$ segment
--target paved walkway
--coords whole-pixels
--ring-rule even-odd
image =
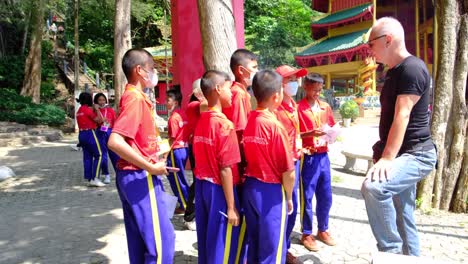
[[[87,188],[82,178],[81,153],[72,150],[68,145],[75,142],[76,136],[72,136],[60,143],[45,143],[37,146],[21,148],[0,148],[0,165],[6,165],[13,168],[17,176],[0,183],[0,263],[128,263],[126,243],[122,213],[118,196],[114,183],[104,188]],[[364,144],[354,145],[349,142],[373,142],[377,132],[375,126],[363,125],[345,129],[341,141],[336,143],[330,154],[333,168],[333,206],[331,212],[330,229],[339,244],[335,247],[330,247],[320,244],[320,251],[316,253],[308,252],[300,245],[299,220],[294,231],[292,250],[305,263],[371,263],[371,253],[376,250],[375,243],[368,222],[363,200],[359,190],[367,164],[358,162],[358,172],[353,175],[343,172],[344,157],[338,153],[344,146],[361,149],[369,147]],[[447,263],[468,263],[468,216],[443,212],[434,211],[427,213],[416,212],[420,231],[423,256]],[[181,217],[175,217],[173,221],[176,229],[176,252],[175,263],[197,263],[196,232],[184,230]]]

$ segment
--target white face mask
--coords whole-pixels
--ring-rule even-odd
[[[284,90],[287,95],[291,96],[295,96],[297,94],[298,88],[298,82],[296,81],[290,81],[292,82],[288,82],[284,87]]]
[[[147,71],[145,70],[148,74],[148,79],[145,78],[145,81],[149,81],[150,88],[154,88],[158,83],[158,75],[151,71]]]
[[[256,73],[257,72],[251,72],[250,75],[250,81],[252,82],[254,77]]]

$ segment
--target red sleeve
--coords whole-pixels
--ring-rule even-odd
[[[115,123],[116,117],[116,116],[115,112],[113,108],[109,108],[110,112],[110,120],[109,120],[111,127],[113,127]]]
[[[234,124],[235,130],[244,130],[246,126],[247,122],[247,111],[246,107],[244,103],[244,96],[240,93],[242,92],[238,92],[234,94],[233,95],[232,99],[231,112],[231,120]]]
[[[180,123],[184,121],[183,120],[180,114],[176,112],[173,112],[173,113],[169,119],[168,122],[168,134],[169,138],[177,138],[178,133],[181,128]]]
[[[294,169],[293,159],[291,147],[289,143],[287,133],[284,129],[280,127],[276,127],[276,133],[273,135],[271,144],[275,154],[272,158],[273,161],[276,165],[280,174]]]
[[[327,109],[327,117],[328,125],[331,126],[331,127],[335,125],[335,121],[334,119],[333,112],[330,106],[328,104]]]
[[[239,143],[238,145],[237,135],[232,124],[228,121],[220,126],[219,135],[219,142],[217,146],[217,158],[219,167],[221,168],[233,165],[240,162],[241,158],[240,157]]]
[[[97,117],[97,113],[92,109],[94,108],[88,107],[84,109],[86,111],[84,112],[86,116],[88,116],[91,120],[95,121],[93,120]]]
[[[121,103],[120,114],[116,121],[114,126],[113,131],[124,136],[135,140],[135,136],[140,128],[140,123],[142,118],[142,114],[145,106],[144,98],[137,96],[128,96],[123,98]]]

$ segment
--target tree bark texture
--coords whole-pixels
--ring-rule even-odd
[[[114,85],[116,108],[118,108],[121,96],[123,92],[125,83],[127,81],[122,69],[122,60],[123,56],[127,50],[131,49],[132,44],[131,41],[131,23],[130,19],[131,11],[131,0],[116,0],[115,3],[114,38]]]
[[[435,83],[433,120],[431,128],[432,136],[438,149],[438,169],[431,173],[426,180],[422,181],[418,189],[418,196],[421,201],[421,208],[427,208],[431,207],[439,209],[448,210],[453,201],[459,199],[456,207],[454,201],[452,208],[466,208],[466,196],[468,192],[459,188],[466,188],[466,148],[467,118],[466,91],[468,67],[468,31],[466,10],[462,0],[438,0],[436,6],[437,19],[439,24],[437,74]],[[461,205],[460,199],[464,199],[465,204]]]
[[[74,65],[74,87],[75,91],[79,91],[80,89],[79,83],[80,77],[80,72],[79,67],[80,63],[79,52],[79,7],[80,5],[79,0],[75,0],[74,3],[74,61],[73,59]]]
[[[41,68],[41,53],[42,43],[43,21],[43,12],[44,4],[43,0],[32,0],[31,3],[32,12],[32,16],[31,22],[33,23],[31,27],[32,30],[30,46],[29,52],[25,64],[25,75],[21,92],[21,95],[26,96],[31,96],[34,103],[40,103]]]
[[[202,35],[203,57],[204,65],[206,70],[217,70],[226,72],[233,76],[229,67],[231,54],[237,49],[235,25],[233,10],[231,0],[198,0],[198,7],[200,22],[200,30]]]
[[[468,14],[466,14],[461,17],[461,25],[458,34],[458,47],[455,65],[455,69],[453,81],[453,97],[452,110],[450,120],[450,124],[453,129],[453,138],[451,145],[447,146],[450,150],[448,162],[447,166],[444,168],[443,179],[443,190],[441,200],[440,209],[448,210],[452,199],[456,183],[462,166],[465,142],[466,138],[467,119],[467,110],[465,94],[468,69]]]

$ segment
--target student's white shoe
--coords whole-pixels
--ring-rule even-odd
[[[89,186],[92,187],[102,187],[106,185],[98,179],[94,179],[90,181],[89,182]]]
[[[184,224],[187,229],[192,231],[196,231],[196,223],[194,219],[193,221],[187,222],[184,221]]]
[[[105,175],[105,178],[103,182],[105,184],[109,184],[111,182],[111,178],[110,175]]]

